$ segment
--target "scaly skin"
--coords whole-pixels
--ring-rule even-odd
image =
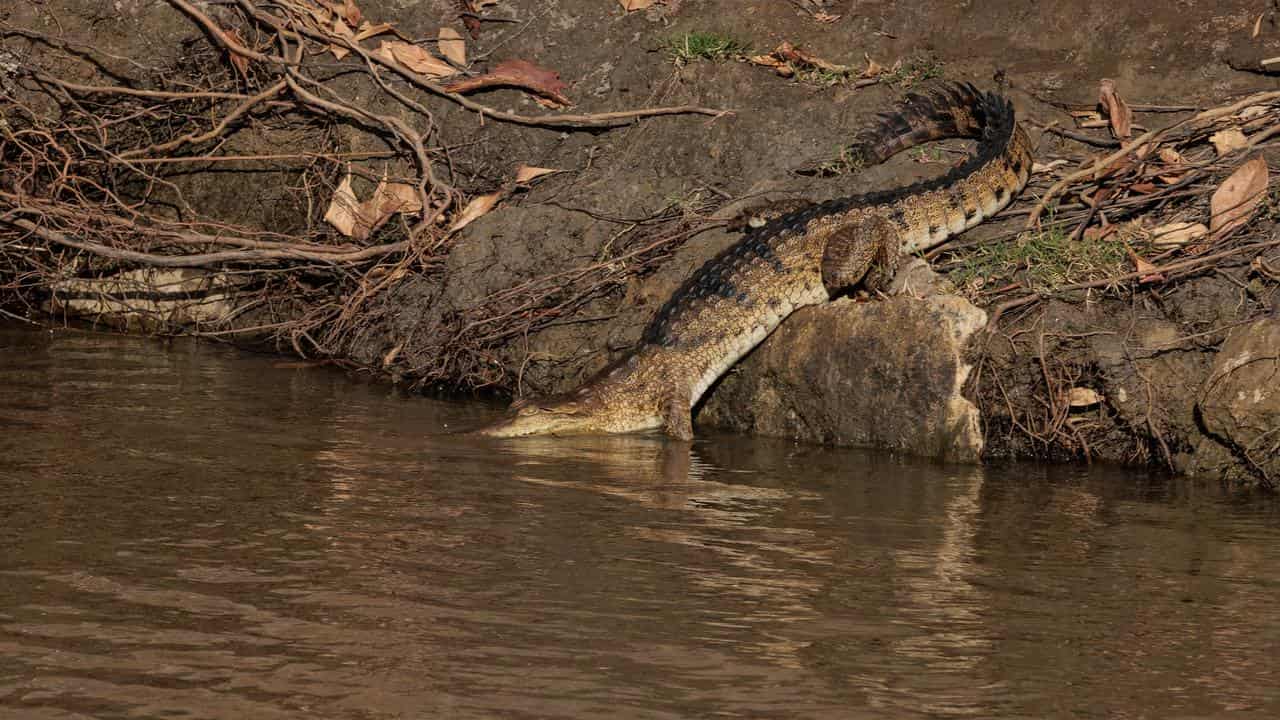
[[[895,190],[843,198],[782,214],[748,233],[693,274],[654,317],[634,351],[568,395],[513,403],[510,416],[479,432],[494,438],[540,434],[602,434],[661,430],[680,440],[692,438],[691,410],[710,385],[798,308],[823,303],[861,282],[870,289],[882,288],[893,276],[898,258],[933,246],[999,212],[1023,189],[1031,173],[1031,143],[1015,122],[1012,105],[1001,96],[980,93],[970,85],[945,85],[927,96],[911,95],[896,112],[882,116],[850,149],[860,161],[871,165],[916,144],[943,137],[980,137],[978,151],[966,163],[942,177]]]

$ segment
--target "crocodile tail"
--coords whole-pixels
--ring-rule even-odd
[[[1005,142],[1013,125],[1013,109],[1006,99],[994,94],[981,93],[972,83],[940,83],[925,93],[911,93],[892,111],[878,115],[874,122],[858,133],[848,149],[849,157],[864,166],[877,164],[906,149],[943,138],[964,137],[984,137],[988,130],[1005,130]]]

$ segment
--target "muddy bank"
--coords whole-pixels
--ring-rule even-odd
[[[1135,106],[1207,106],[1276,85],[1265,76],[1234,71],[1226,61],[1243,46],[1277,55],[1275,17],[1266,14],[1254,39],[1255,3],[1191,3],[1166,17],[1137,2],[1082,9],[1075,3],[810,3],[827,21],[788,2],[670,2],[627,14],[612,0],[505,1],[485,10],[478,37],[471,38],[452,1],[426,0],[366,12],[414,37],[436,37],[439,27],[454,27],[468,36],[475,75],[505,60],[526,59],[559,72],[577,114],[666,105],[733,111],[721,116],[671,115],[606,130],[480,120],[473,108],[415,94],[431,118],[345,70],[334,57],[318,71],[335,91],[378,113],[405,118],[445,151],[431,160],[459,204],[499,191],[503,202],[461,230],[416,243],[390,222],[369,240],[391,248],[385,259],[340,273],[270,269],[232,287],[246,299],[227,301],[228,285],[184,274],[178,300],[195,285],[217,294],[216,312],[192,316],[131,287],[126,294],[148,329],[273,344],[284,351],[340,360],[412,386],[483,388],[518,395],[565,390],[624,353],[671,291],[700,263],[741,236],[725,224],[754,202],[796,197],[818,200],[940,174],[965,151],[958,142],[829,179],[795,172],[829,163],[853,132],[904,93],[940,77],[1002,88],[1014,101],[1045,159],[1096,150],[1041,130],[1045,124],[1072,127],[1067,107],[1093,104],[1099,78],[1112,77]],[[963,346],[936,362],[913,356],[900,329],[912,298],[886,305],[849,301],[791,322],[712,395],[699,419],[706,424],[818,441],[868,445],[946,457],[1092,458],[1144,464],[1251,482],[1275,477],[1276,395],[1265,390],[1274,370],[1277,284],[1264,268],[1280,267],[1274,249],[1188,275],[1158,284],[1132,283],[1060,296],[1003,315],[991,332],[965,332]],[[134,193],[181,219],[202,218],[349,245],[320,217],[345,172],[364,170],[357,192],[367,198],[380,174],[414,175],[403,145],[351,118],[263,117],[190,152],[255,156],[237,165],[189,163]],[[17,62],[54,65],[51,34],[95,47],[95,64],[76,66],[80,81],[151,87],[158,67],[215,66],[246,91],[262,86],[268,75],[242,77],[191,18],[166,3],[124,2],[113,8],[67,0],[9,11],[8,26],[40,29],[42,39],[9,33],[4,50]],[[894,70],[894,78],[869,86],[780,76],[737,59],[681,57],[676,40],[694,32],[734,39],[744,56],[790,41],[820,57],[861,68],[869,57]],[[856,423],[896,414],[905,425],[925,426],[926,411],[901,412],[937,395],[975,407],[982,438],[959,452],[936,433],[861,432]],[[101,314],[103,305],[75,306],[86,287],[27,281],[24,267],[0,273],[21,300],[6,308]],[[962,258],[939,256],[934,265],[988,314],[1004,299],[974,285]],[[498,112],[548,116],[529,93],[501,88],[472,97]],[[1021,226],[1030,195],[1010,213],[969,233],[962,242],[1006,239]],[[835,331],[848,354],[794,357],[804,335],[826,338]],[[70,280],[99,281],[130,269],[94,260],[76,266]],[[510,185],[517,162],[563,171],[518,187]],[[319,149],[342,161],[303,163],[263,158]],[[1187,115],[1154,111],[1137,117],[1147,127],[1165,126]],[[813,380],[838,376],[850,381],[837,392]],[[1266,236],[1273,220],[1264,213],[1250,232]],[[20,71],[5,77],[43,98]],[[148,68],[120,60],[146,56]]]

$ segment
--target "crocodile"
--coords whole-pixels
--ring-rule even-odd
[[[692,409],[713,383],[798,308],[827,302],[859,285],[873,292],[884,288],[893,277],[899,257],[933,247],[1004,209],[1026,185],[1032,169],[1032,145],[1015,119],[1012,103],[1002,95],[981,92],[971,84],[947,83],[925,93],[912,93],[892,112],[884,114],[855,136],[846,156],[862,164],[878,163],[909,147],[944,137],[977,137],[977,151],[945,175],[895,189],[845,197],[777,213],[695,271],[653,317],[635,348],[572,392],[554,397],[516,400],[504,419],[478,432],[491,437],[622,433],[661,431],[676,439],[692,440]]]

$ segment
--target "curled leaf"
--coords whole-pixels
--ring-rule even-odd
[[[463,94],[485,88],[505,86],[521,88],[563,106],[573,104],[564,94],[567,85],[560,79],[558,73],[538,66],[526,60],[514,60],[501,63],[490,72],[480,76],[452,82],[444,87],[445,91]]]
[[[490,211],[502,197],[503,193],[495,192],[473,198],[462,210],[449,228],[451,232],[459,230]]]
[[[885,70],[883,66],[872,58],[866,53],[864,53],[864,58],[867,62],[867,66],[859,77],[866,78],[875,78],[880,76]]]
[[[850,69],[846,66],[834,64],[807,51],[796,47],[788,41],[784,41],[774,49],[772,54],[779,59],[805,66],[814,67],[826,71],[839,74],[847,74]]]
[[[375,25],[365,22],[360,25],[353,38],[357,43],[365,39],[394,30],[393,24],[387,23],[382,23]]]
[[[457,70],[444,61],[436,57],[422,47],[403,41],[388,41],[384,40],[374,54],[386,61],[397,63],[412,72],[432,78],[438,79],[452,76],[457,74]]]
[[[1232,127],[1217,132],[1210,135],[1209,140],[1214,146],[1219,157],[1223,156],[1248,145],[1248,139],[1239,128]]]
[[[521,164],[516,168],[515,181],[519,184],[525,184],[532,180],[547,174],[555,173],[561,171],[556,169],[531,166],[525,164]]]
[[[1115,82],[1109,79],[1102,79],[1099,86],[1099,102],[1108,119],[1113,136],[1119,139],[1128,139],[1131,135],[1132,111],[1116,91]]]
[[[358,26],[363,18],[362,13],[353,0],[343,0],[340,2],[330,2],[330,8],[351,26]]]
[[[624,11],[629,12],[646,9],[655,4],[659,0],[618,0],[619,3]]]
[[[323,218],[344,235],[358,241],[365,240],[397,213],[411,214],[421,211],[421,204],[415,186],[405,183],[391,183],[384,177],[368,200],[360,203],[352,188],[352,177],[349,173],[339,185]]]
[[[340,183],[323,218],[327,222],[334,226],[339,232],[348,237],[353,236],[358,210],[360,204],[352,188],[352,177],[349,173]]]
[[[1269,173],[1266,161],[1261,154],[1255,154],[1246,161],[1215,191],[1210,200],[1211,218],[1209,227],[1213,235],[1212,240],[1217,241],[1245,224],[1252,216],[1266,195]]]
[[[771,54],[767,54],[748,57],[748,62],[752,64],[773,69],[780,77],[790,77],[794,75],[794,69],[786,62],[775,57]]]
[[[1127,252],[1134,264],[1136,272],[1141,273],[1139,280],[1141,284],[1152,282],[1161,282],[1166,279],[1155,265],[1143,258],[1126,245]]]

